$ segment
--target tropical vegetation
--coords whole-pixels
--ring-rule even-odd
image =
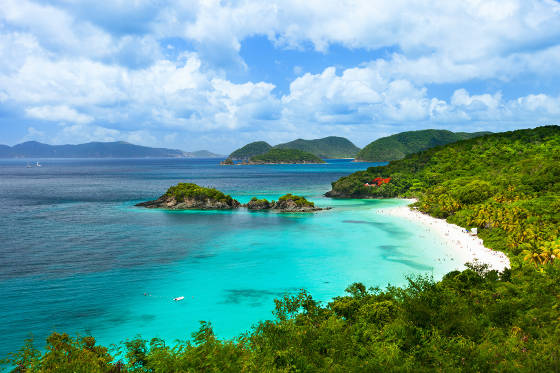
[[[401,159],[408,155],[434,147],[458,141],[489,134],[491,132],[477,132],[473,133],[457,132],[456,133],[446,130],[441,130],[429,129],[427,130],[410,131],[400,133],[386,137],[380,138],[372,142],[365,147],[357,154],[356,159],[360,161],[383,162]]]
[[[305,207],[305,206],[309,207],[313,207],[315,206],[313,202],[309,201],[304,197],[303,196],[299,196],[288,193],[280,197],[279,198],[279,202],[286,201],[292,201],[299,207]]]
[[[199,201],[203,201],[208,200],[224,202],[231,204],[233,198],[229,195],[227,195],[216,189],[203,187],[193,183],[178,183],[178,184],[169,188],[163,196],[174,197],[178,201],[183,201],[186,199],[191,199]]]
[[[326,163],[322,159],[310,153],[305,152],[300,150],[291,149],[287,149],[271,148],[267,153],[260,155],[251,157],[249,162],[255,164],[278,163]]]

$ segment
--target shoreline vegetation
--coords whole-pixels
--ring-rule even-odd
[[[242,204],[238,201],[216,189],[203,187],[197,185],[193,183],[180,183],[169,188],[165,194],[154,200],[139,203],[134,206],[157,209],[182,210],[228,210],[242,208],[246,208],[250,210],[268,210],[282,212],[313,212],[332,209],[330,207],[322,208],[316,207],[314,203],[309,201],[305,197],[289,194],[283,195],[276,201],[270,201],[253,197],[250,202],[246,204]]]
[[[506,253],[512,266],[497,272],[485,264],[467,264],[466,270],[449,272],[439,281],[423,276],[410,277],[405,287],[369,288],[359,283],[351,284],[342,295],[325,304],[317,302],[305,291],[277,299],[272,319],[260,322],[247,333],[233,340],[220,340],[214,334],[210,323],[203,322],[191,339],[169,345],[161,339],[146,340],[139,338],[128,340],[112,349],[96,345],[93,337],[74,337],[54,332],[47,340],[47,348],[41,352],[30,341],[4,361],[20,371],[141,372],[208,371],[282,372],[295,371],[398,371],[405,372],[454,371],[513,371],[517,372],[560,371],[560,231],[560,126],[548,126],[496,134],[450,144],[407,156],[384,167],[375,167],[344,177],[333,183],[331,196],[353,198],[387,198],[394,197],[419,198],[412,206],[421,212],[466,228],[477,228],[479,236],[487,247]],[[373,178],[390,178],[390,182],[371,186]]]

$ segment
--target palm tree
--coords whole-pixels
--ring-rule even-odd
[[[560,257],[560,241],[559,240],[546,242],[540,247],[540,257],[543,264],[551,263],[555,260]]]
[[[529,242],[527,243],[523,243],[522,242],[521,247],[525,249],[521,252],[524,256],[524,261],[530,262],[536,266],[543,263],[542,262],[541,251],[539,247],[533,242]]]

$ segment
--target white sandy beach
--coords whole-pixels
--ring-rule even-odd
[[[454,224],[449,224],[443,219],[438,219],[422,213],[407,206],[400,206],[389,208],[376,210],[377,213],[407,219],[421,224],[425,226],[427,231],[439,235],[445,243],[449,251],[450,255],[463,259],[463,262],[475,262],[488,264],[490,269],[501,271],[505,268],[510,268],[510,263],[508,257],[502,252],[495,251],[485,247],[482,240],[476,236],[467,233],[465,229]],[[415,200],[410,200],[411,204]]]

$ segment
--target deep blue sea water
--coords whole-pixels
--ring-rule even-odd
[[[0,160],[0,336],[0,358],[17,349],[32,334],[40,347],[45,337],[53,331],[94,335],[104,345],[141,335],[146,338],[158,336],[170,341],[189,338],[198,328],[200,320],[210,321],[219,337],[232,338],[247,330],[258,321],[272,317],[274,298],[306,288],[317,300],[326,301],[342,294],[349,284],[358,280],[370,286],[402,285],[407,275],[430,273],[437,277],[451,269],[450,264],[436,264],[436,259],[445,255],[440,240],[425,234],[423,227],[375,213],[375,209],[404,204],[396,200],[331,200],[322,196],[336,178],[373,165],[333,159],[325,165],[279,165],[223,167],[214,159],[140,159],[118,160],[81,159],[40,159],[43,167],[26,168],[26,160]],[[332,210],[311,214],[284,214],[268,212],[230,211],[162,211],[133,207],[136,202],[156,198],[176,182],[190,182],[218,188],[244,203],[254,196],[274,199],[288,192],[304,195],[320,206],[333,206]],[[174,302],[172,298],[184,295],[185,301]]]

